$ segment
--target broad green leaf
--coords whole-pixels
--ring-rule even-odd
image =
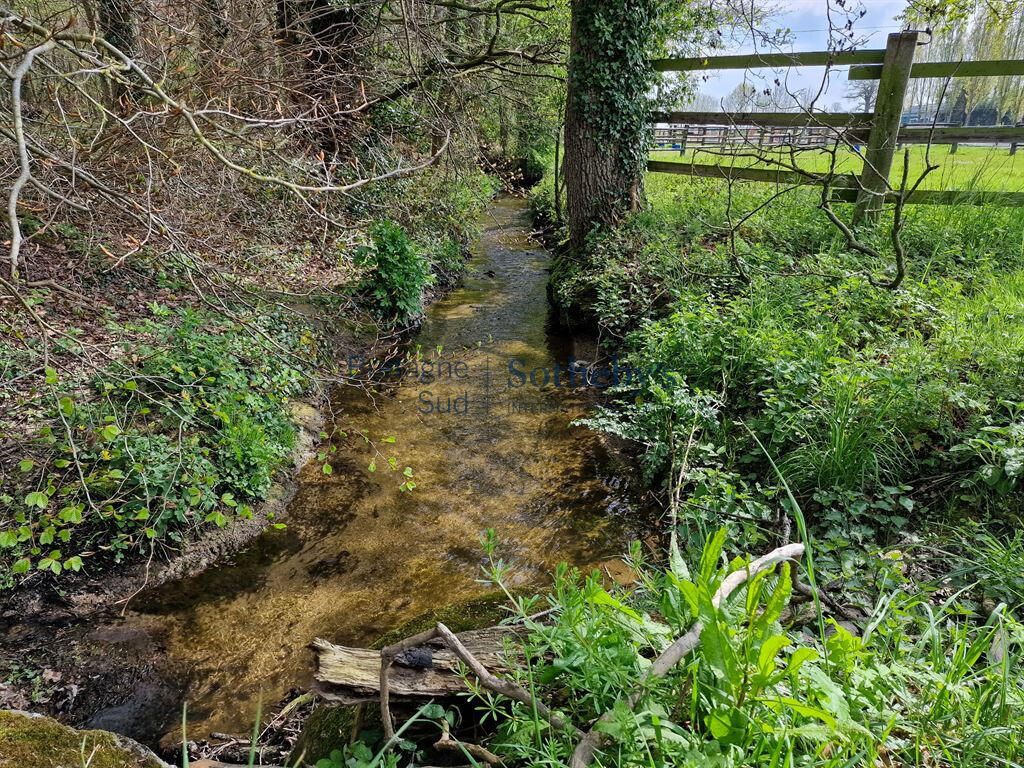
[[[780,574],[775,587],[768,599],[763,611],[756,621],[758,631],[764,632],[779,619],[789,600],[792,592],[792,582],[790,574],[790,565],[787,561],[782,566]]]
[[[44,492],[36,491],[28,494],[24,500],[25,505],[32,507],[36,507],[40,509],[44,509],[48,506],[49,498]]]
[[[669,556],[669,563],[672,572],[680,582],[691,581],[691,576],[688,567],[679,550],[677,536],[676,532],[673,530],[670,537]]]
[[[719,560],[721,555],[727,533],[726,528],[720,528],[707,542],[702,553],[699,566],[699,579],[706,584],[711,584],[712,580],[717,572]]]
[[[787,672],[794,675],[804,663],[815,660],[819,657],[819,653],[814,649],[806,647],[799,647],[791,655],[787,664]]]
[[[637,612],[612,596],[604,589],[598,588],[589,597],[590,601],[595,605],[602,605],[611,607],[637,621],[642,621],[642,616]]]
[[[706,722],[708,728],[715,739],[722,740],[728,736],[731,730],[731,721],[727,712],[718,710],[708,715]]]
[[[797,700],[790,697],[780,697],[771,699],[767,698],[759,699],[764,703],[775,708],[785,707],[797,714],[819,720],[832,728],[837,727],[837,719],[826,711],[817,707],[805,704]]]
[[[763,643],[759,652],[758,661],[758,668],[761,673],[768,677],[775,668],[775,658],[781,649],[791,644],[791,640],[784,635],[775,635],[770,637]]]

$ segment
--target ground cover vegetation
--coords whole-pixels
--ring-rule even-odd
[[[1020,638],[1020,475],[1022,222],[1013,208],[916,208],[904,234],[912,271],[897,292],[878,290],[865,275],[880,266],[852,253],[816,205],[817,193],[800,190],[773,203],[745,221],[730,241],[731,224],[765,201],[765,187],[651,175],[646,179],[650,208],[591,238],[588,267],[566,266],[556,282],[563,302],[585,301],[603,337],[633,365],[662,364],[670,373],[657,385],[621,392],[588,425],[628,441],[654,487],[661,488],[677,517],[683,551],[694,551],[721,524],[745,552],[765,552],[790,530],[786,519],[799,514],[814,561],[816,584],[830,589],[823,635],[812,620],[816,611],[785,617],[778,642],[797,655],[785,668],[806,671],[835,694],[824,707],[814,681],[795,682],[758,716],[749,711],[774,673],[774,643],[762,655],[742,657],[757,644],[750,620],[761,615],[750,596],[705,620],[730,627],[723,657],[717,630],[678,671],[686,706],[652,693],[641,715],[618,708],[615,763],[655,763],[670,749],[681,764],[784,765],[1011,765],[1019,758],[1023,726],[1017,714],[991,720],[992,693],[1000,700],[1019,699],[1024,688],[1019,659],[1005,653]],[[652,606],[690,594],[689,587],[658,588],[643,580],[642,587],[615,592],[615,607],[587,605],[580,615],[621,626],[635,610],[646,623]],[[593,637],[575,633],[567,642],[582,671],[605,661]],[[624,699],[647,665],[639,661],[626,683],[593,710]],[[541,187],[534,202],[543,209],[551,193]],[[865,731],[840,725],[849,712]],[[735,277],[736,252],[750,278]],[[803,652],[828,660],[805,667]],[[577,683],[579,692],[594,690],[593,678]],[[719,722],[715,701],[730,701]],[[586,594],[586,579],[569,582]]]
[[[963,189],[967,200],[973,191],[1021,191],[1024,187],[1024,158],[1019,152],[1011,155],[1005,146],[996,151],[987,146],[961,146],[952,154],[948,146],[934,146],[929,149],[923,146],[911,147],[909,174],[911,178],[918,178],[926,166],[925,159],[926,151],[940,166],[925,177],[921,189]],[[743,157],[731,152],[719,152],[713,149],[690,151],[681,156],[679,150],[662,149],[651,152],[651,159],[679,162],[713,163],[736,167],[778,168],[778,164],[771,162],[770,155],[763,157]],[[833,161],[828,153],[810,150],[799,150],[795,156],[799,167],[811,173],[823,173],[833,169]],[[835,173],[860,173],[864,156],[854,148],[841,150],[834,166]],[[903,171],[904,157],[898,153],[891,174],[891,183],[897,187]],[[785,152],[779,153],[781,162],[786,163],[789,159]]]
[[[851,223],[853,206],[823,203],[821,191],[650,174],[643,179],[644,201],[586,231],[556,264],[552,288],[565,318],[596,330],[607,351],[644,370],[656,365],[670,373],[610,393],[610,404],[584,423],[631,445],[648,482],[661,492],[672,537],[667,564],[652,571],[645,552],[635,551],[638,584],[610,589],[600,577],[560,573],[550,604],[556,620],[531,626],[536,644],[520,683],[564,704],[574,723],[598,723],[601,764],[828,765],[1013,765],[1020,757],[1024,722],[1008,710],[995,716],[996,701],[1019,700],[1024,687],[1019,660],[1020,565],[1022,386],[1020,317],[1024,222],[1013,207],[961,205],[907,207],[855,232],[857,248],[834,219]],[[577,732],[556,732],[527,705],[508,716],[494,708],[491,693],[480,690],[487,711],[502,725],[501,747],[520,758],[582,766],[595,757]],[[728,563],[721,551],[761,553],[792,539],[804,543],[810,589],[784,568],[761,584],[756,575],[742,598],[720,604],[712,598],[725,572],[745,573],[748,555]],[[932,148],[928,183],[964,189],[1014,186],[1013,174],[978,170],[1013,167],[1005,149],[969,148],[969,158]],[[536,216],[572,245],[575,222],[560,215],[556,174],[552,171],[532,193]],[[700,643],[664,678],[651,679],[652,659],[696,623],[703,627]],[[836,155],[796,154],[811,172],[836,172]],[[700,156],[702,162],[766,164],[739,151],[735,157]],[[910,154],[909,176],[925,167],[920,149]]]

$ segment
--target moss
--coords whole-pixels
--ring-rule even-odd
[[[288,761],[288,765],[299,764],[300,758],[303,764],[315,764],[318,760],[328,757],[331,751],[339,748],[349,740],[357,708],[356,706],[343,706],[321,705],[315,708],[303,725],[301,733],[294,746]]]
[[[63,766],[73,768],[87,761],[90,768],[165,768],[165,764],[152,757],[144,755],[141,748],[135,751],[116,735],[103,731],[80,731],[61,724],[51,718],[34,716],[9,711],[0,713],[0,768],[42,768],[46,766]]]

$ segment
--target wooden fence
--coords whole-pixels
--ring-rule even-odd
[[[1024,125],[981,127],[942,124],[900,125],[910,78],[933,77],[1024,76],[1024,61],[1013,60],[913,63],[920,32],[907,31],[888,35],[886,48],[857,51],[766,54],[656,60],[653,64],[656,71],[691,71],[803,66],[850,66],[849,80],[880,80],[874,113],[775,112],[753,113],[679,112],[653,114],[652,122],[671,124],[671,129],[655,129],[655,137],[684,146],[755,146],[772,149],[789,134],[806,149],[838,142],[865,146],[863,168],[858,176],[833,176],[780,169],[650,160],[649,171],[796,185],[832,184],[834,198],[856,203],[854,221],[878,218],[884,204],[900,197],[889,183],[896,148],[905,144],[920,144],[1009,143],[1014,153],[1017,143],[1024,143]],[[1024,206],[1024,192],[945,190],[916,190],[903,201],[912,204],[991,204]]]
[[[809,126],[801,128],[767,127],[738,127],[734,125],[710,126],[699,126],[684,125],[654,128],[654,147],[662,149],[678,149],[684,155],[687,150],[708,147],[722,148],[752,146],[763,149],[794,147],[798,149],[823,148],[835,142],[836,136],[833,130],[825,127]]]

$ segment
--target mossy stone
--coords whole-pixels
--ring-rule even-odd
[[[112,733],[104,731],[81,731],[59,723],[50,718],[12,711],[0,711],[0,768],[77,768],[83,764],[83,750],[91,768],[169,768],[166,764],[137,744]]]

